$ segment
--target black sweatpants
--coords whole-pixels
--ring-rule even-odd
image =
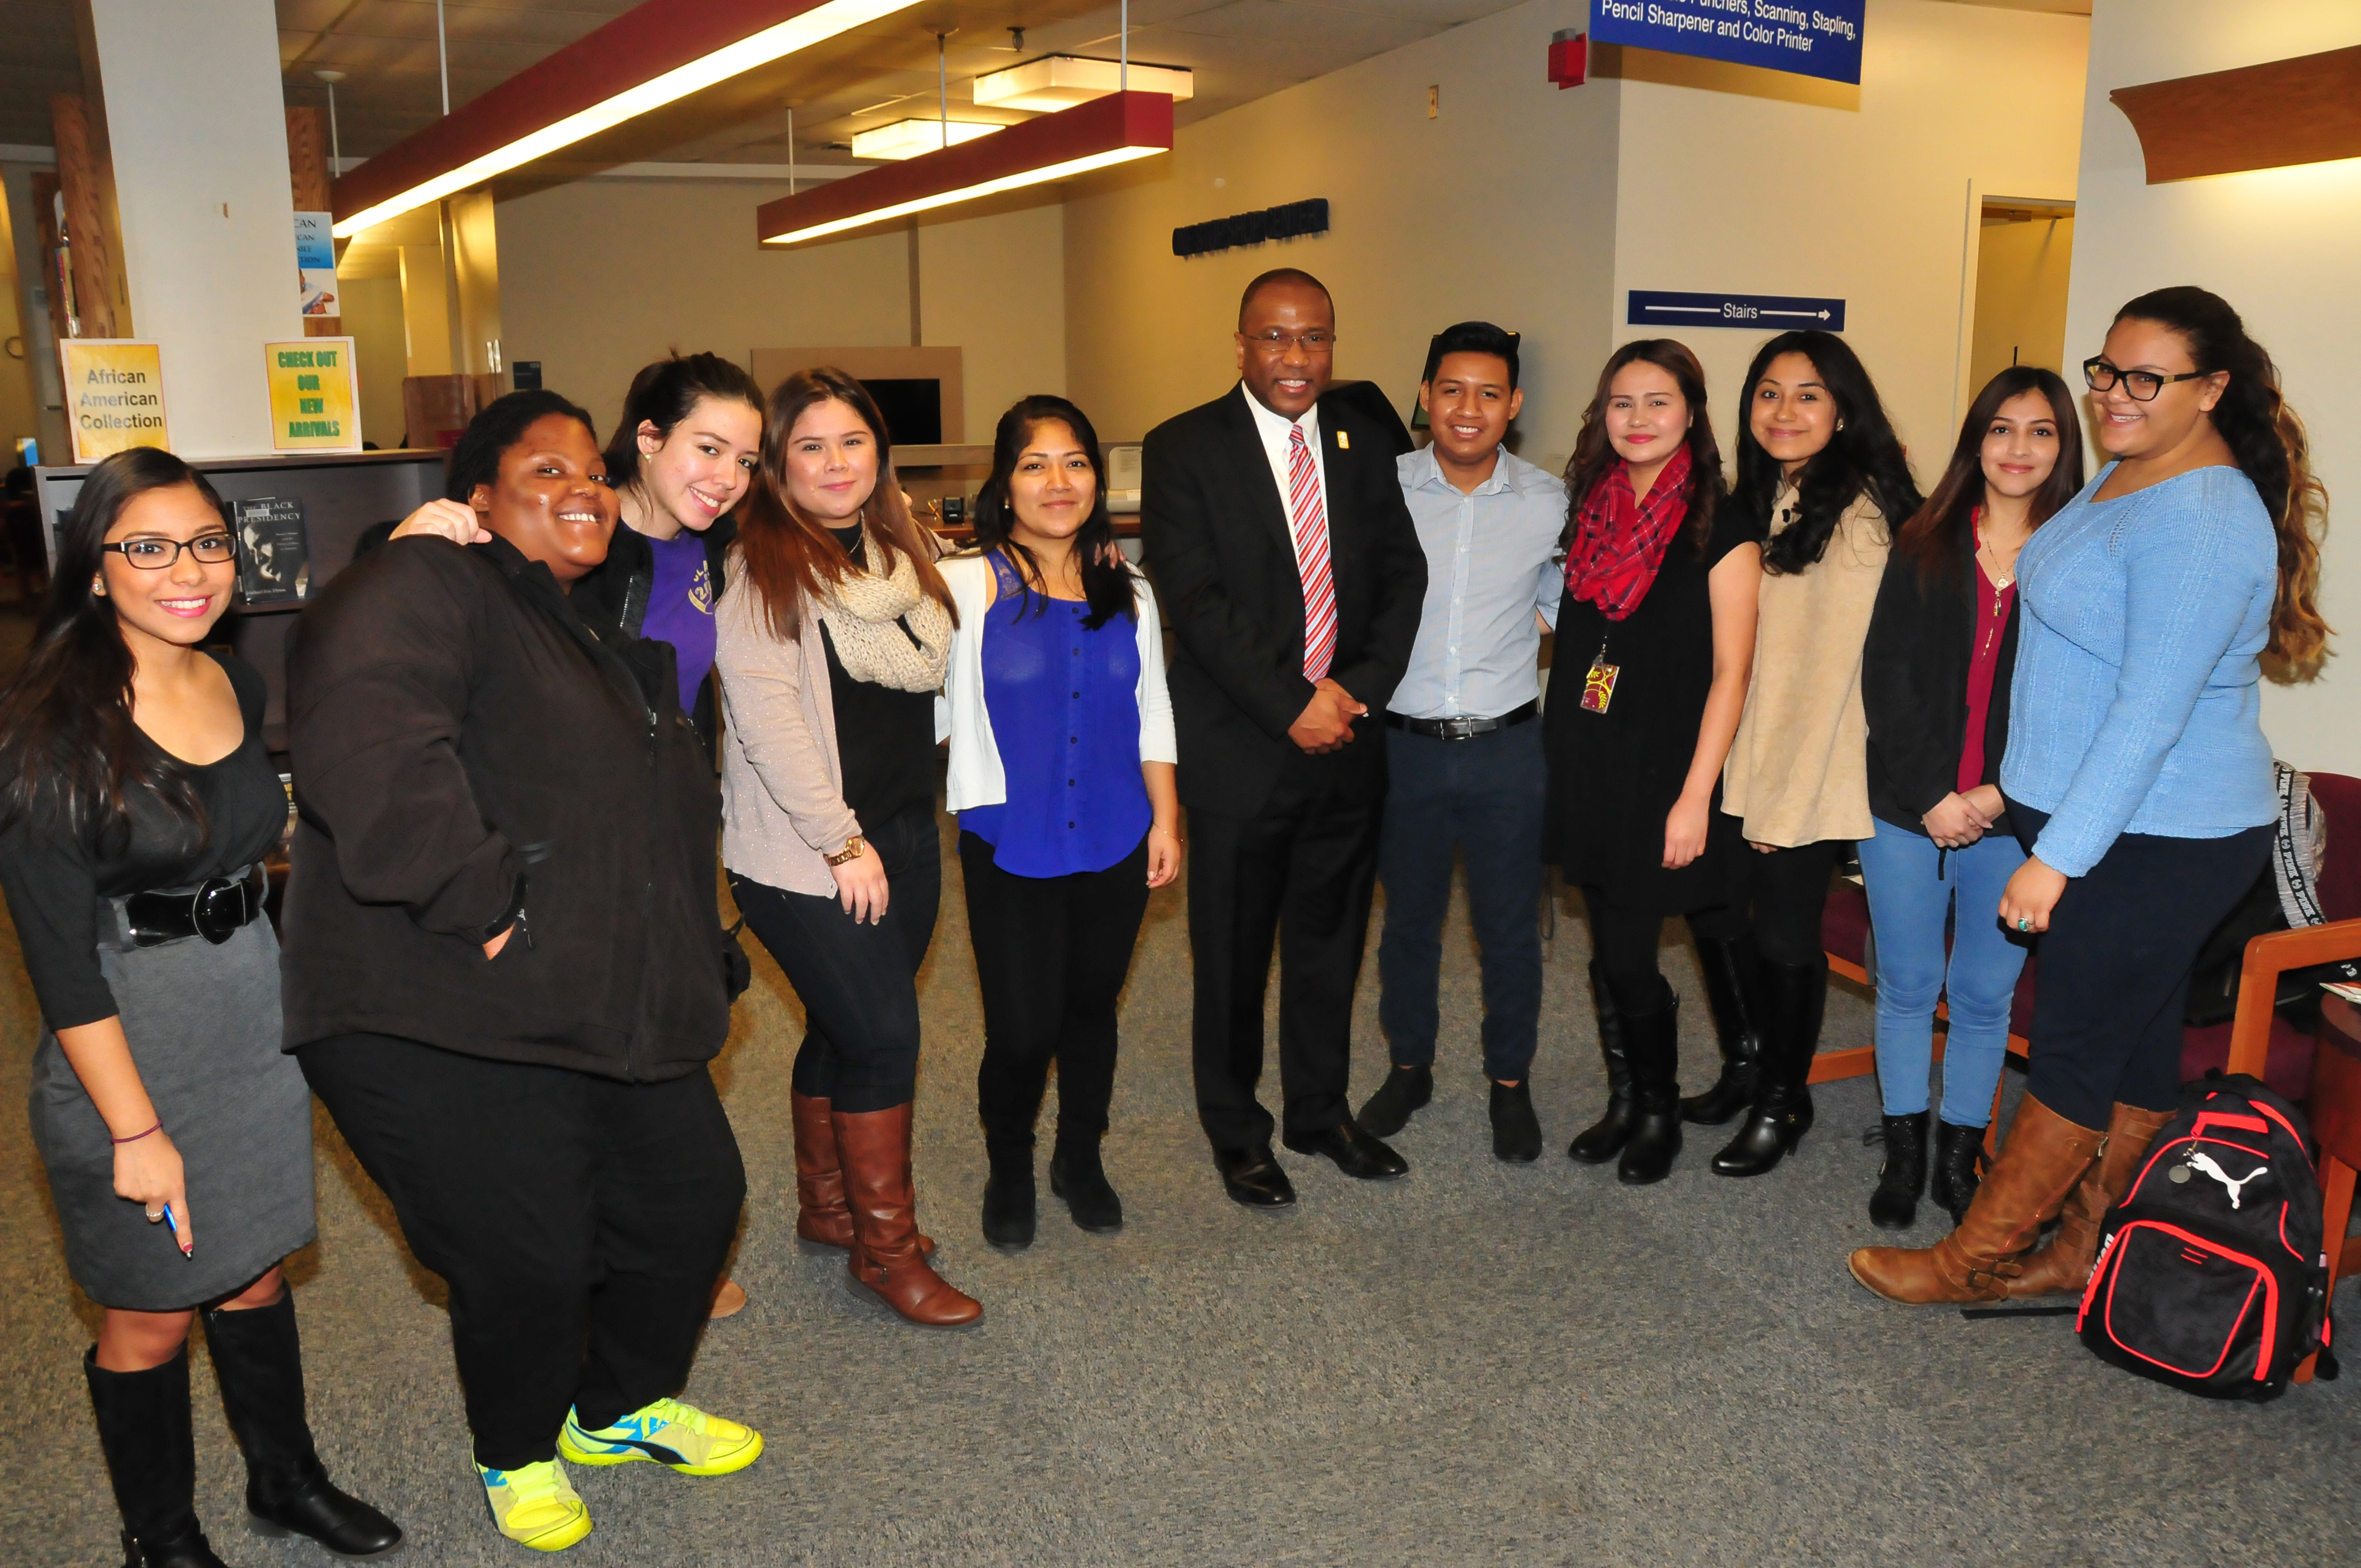
[[[856,920],[835,894],[818,895],[785,891],[729,872],[730,888],[744,920],[788,978],[806,1011],[807,1031],[794,1065],[791,1087],[799,1094],[824,1099],[847,1114],[874,1113],[914,1101],[921,1035],[915,981],[934,933],[940,900],[940,840],[932,806],[903,813],[864,835],[888,877],[887,909],[881,922]]]
[[[1191,851],[1188,900],[1194,981],[1192,1031],[1193,1074],[1201,1122],[1217,1151],[1252,1150],[1269,1142],[1274,1120],[1255,1096],[1264,1058],[1264,1006],[1275,942],[1280,957],[1279,1065],[1286,1128],[1303,1135],[1327,1130],[1348,1119],[1349,1023],[1373,897],[1382,803],[1355,804],[1290,766],[1263,810],[1250,817],[1191,809]]]
[[[1029,1147],[1051,1060],[1059,1071],[1058,1143],[1071,1147],[1093,1146],[1107,1126],[1118,1045],[1117,1004],[1148,902],[1146,839],[1122,861],[1105,870],[1044,878],[1016,876],[995,864],[994,846],[969,831],[959,841],[970,929],[985,1021],[985,1046],[978,1073],[978,1104],[988,1146]]]
[[[1621,1012],[1636,1017],[1661,1010],[1668,991],[1660,969],[1659,946],[1665,916],[1618,902],[1609,890],[1595,884],[1583,887],[1589,919],[1593,958],[1608,985],[1613,1003]],[[1714,906],[1685,916],[1697,941],[1731,940],[1744,934],[1748,926],[1744,911],[1730,906]]]
[[[2115,1102],[2148,1111],[2170,1111],[2178,1105],[2186,1000],[2191,968],[2205,940],[2254,884],[2268,862],[2275,829],[2268,824],[2217,839],[2122,834],[2085,875],[2069,881],[2039,940],[2027,1091],[2056,1113],[2084,1127],[2104,1129]],[[2048,815],[2010,801],[2010,822],[2029,854]]]
[[[552,1067],[491,1061],[390,1036],[355,1034],[305,1045],[297,1054],[305,1076],[366,1171],[390,1200],[412,1253],[449,1285],[449,1321],[478,1464],[505,1470],[549,1460],[570,1405],[587,1428],[602,1427],[684,1385],[742,1205],[746,1180],[734,1136],[706,1068],[656,1083],[632,1083]]]

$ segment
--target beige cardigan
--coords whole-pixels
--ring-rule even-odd
[[[715,610],[716,663],[723,718],[723,865],[732,872],[772,887],[808,894],[833,895],[838,888],[823,853],[838,851],[862,828],[844,798],[829,672],[817,607],[806,599],[800,622],[805,635],[791,642],[774,637],[746,573],[733,569]]]
[[[1724,771],[1723,810],[1743,818],[1746,839],[1780,847],[1875,836],[1866,789],[1867,727],[1860,682],[1862,650],[1890,547],[1883,512],[1864,495],[1844,512],[1820,562],[1795,575],[1764,574],[1761,584],[1753,669],[1744,711]],[[1774,536],[1795,521],[1796,497],[1793,488],[1783,488],[1774,503],[1770,532]]]

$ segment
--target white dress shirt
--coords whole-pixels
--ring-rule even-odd
[[[1398,473],[1430,567],[1422,619],[1406,673],[1389,703],[1389,711],[1410,718],[1498,718],[1537,699],[1538,611],[1554,627],[1562,595],[1563,574],[1556,549],[1567,515],[1567,493],[1561,480],[1501,448],[1493,475],[1468,494],[1445,478],[1431,447],[1400,456]]]
[[[1300,578],[1302,566],[1302,543],[1290,503],[1291,489],[1290,432],[1300,424],[1311,454],[1325,521],[1326,505],[1324,464],[1316,406],[1294,422],[1266,407],[1248,389],[1245,395],[1275,479],[1281,508],[1295,551]]]

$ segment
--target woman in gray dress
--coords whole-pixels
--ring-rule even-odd
[[[203,645],[230,601],[236,555],[219,498],[203,477],[170,453],[135,448],[93,467],[65,525],[48,601],[24,668],[0,696],[0,878],[44,1018],[29,1093],[32,1136],[46,1166],[71,1276],[105,1313],[84,1370],[123,1522],[126,1568],[220,1568],[196,1520],[186,1333],[201,1310],[229,1423],[247,1459],[247,1508],[265,1534],[302,1533],[348,1557],[390,1552],[402,1534],[384,1515],[335,1488],[315,1454],[303,1411],[301,1347],[280,1260],[315,1237],[309,1095],[298,1066],[282,1052],[278,947],[263,911],[262,861],[286,824],[287,798],[262,747],[263,681],[248,665]]]

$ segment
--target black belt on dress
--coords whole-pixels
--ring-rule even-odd
[[[1384,716],[1387,726],[1426,737],[1449,740],[1468,740],[1521,724],[1536,717],[1538,706],[1536,701],[1529,701],[1520,707],[1496,718],[1458,717],[1435,718],[1410,718],[1389,711]]]
[[[239,875],[213,878],[189,893],[148,892],[127,895],[120,901],[126,934],[133,947],[145,948],[197,936],[218,946],[262,914],[268,887],[262,866],[257,863]]]

